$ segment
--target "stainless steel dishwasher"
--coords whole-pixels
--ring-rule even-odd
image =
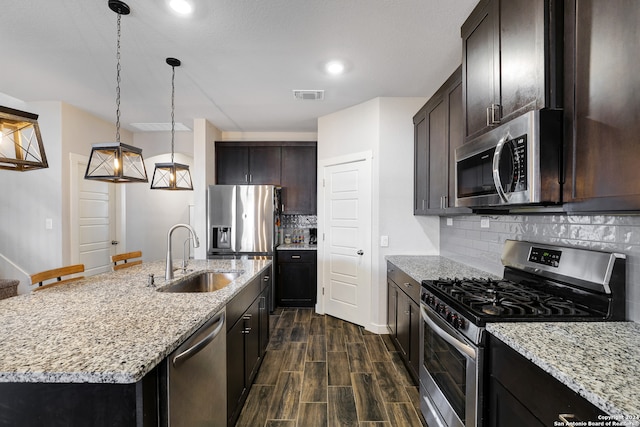
[[[225,309],[224,308],[190,337],[166,359],[166,383],[166,422],[168,426],[173,427],[185,426],[192,427],[208,426],[215,427],[226,427],[227,422],[226,379],[226,332]]]

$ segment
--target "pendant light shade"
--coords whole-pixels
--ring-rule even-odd
[[[5,107],[0,107],[0,169],[4,169],[18,171],[27,171],[35,169],[47,168],[48,165],[37,120],[38,115]]]
[[[119,0],[108,0],[109,8],[117,13],[117,60],[116,113],[116,141],[112,142],[93,144],[85,175],[85,179],[118,183],[139,182],[148,182],[147,176],[141,149],[120,142],[120,56],[121,15],[129,15],[130,9],[127,4]]]
[[[174,110],[175,112],[175,68],[181,65],[180,59],[172,58],[167,58],[166,63],[172,67],[172,83],[171,106],[171,163],[156,163],[152,180],[151,189],[174,190],[194,190],[188,165],[180,164],[174,162],[175,119]]]

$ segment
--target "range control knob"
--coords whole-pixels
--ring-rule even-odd
[[[454,313],[451,317],[450,323],[455,327],[453,328],[459,329],[460,327],[460,318],[455,314]]]

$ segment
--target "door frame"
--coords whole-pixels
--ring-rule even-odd
[[[373,152],[369,150],[320,160],[318,162],[318,173],[317,186],[318,190],[317,219],[318,234],[317,273],[317,295],[316,312],[320,314],[325,314],[325,295],[323,295],[323,290],[325,286],[325,265],[327,261],[327,256],[324,243],[326,226],[326,220],[325,216],[326,202],[324,179],[325,168],[338,165],[363,161],[368,166],[369,182],[371,193],[370,198],[371,228],[368,232],[368,244],[364,249],[369,255],[366,265],[368,269],[365,274],[372,286],[373,270],[372,263],[377,255],[373,253],[373,248],[372,239],[375,214],[373,210],[375,189],[373,183]],[[371,321],[371,310],[373,307],[373,291],[371,297],[368,303],[369,306],[367,311],[365,328],[371,331],[374,326]]]
[[[69,153],[70,173],[70,188],[69,199],[70,207],[69,218],[70,244],[69,248],[70,254],[70,263],[75,264],[79,263],[79,216],[78,212],[79,200],[79,192],[78,181],[80,177],[78,171],[80,165],[87,165],[89,160],[88,156],[73,153]],[[126,204],[125,200],[126,190],[123,185],[114,185],[115,190],[114,194],[115,208],[114,228],[115,234],[115,238],[119,243],[120,248],[126,248]]]

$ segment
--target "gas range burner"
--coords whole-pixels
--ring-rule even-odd
[[[555,296],[535,288],[522,284],[506,280],[498,280],[481,278],[447,279],[438,279],[432,282],[435,287],[451,297],[463,306],[469,309],[476,314],[495,317],[550,317],[583,316],[589,312],[572,301],[563,297]]]

